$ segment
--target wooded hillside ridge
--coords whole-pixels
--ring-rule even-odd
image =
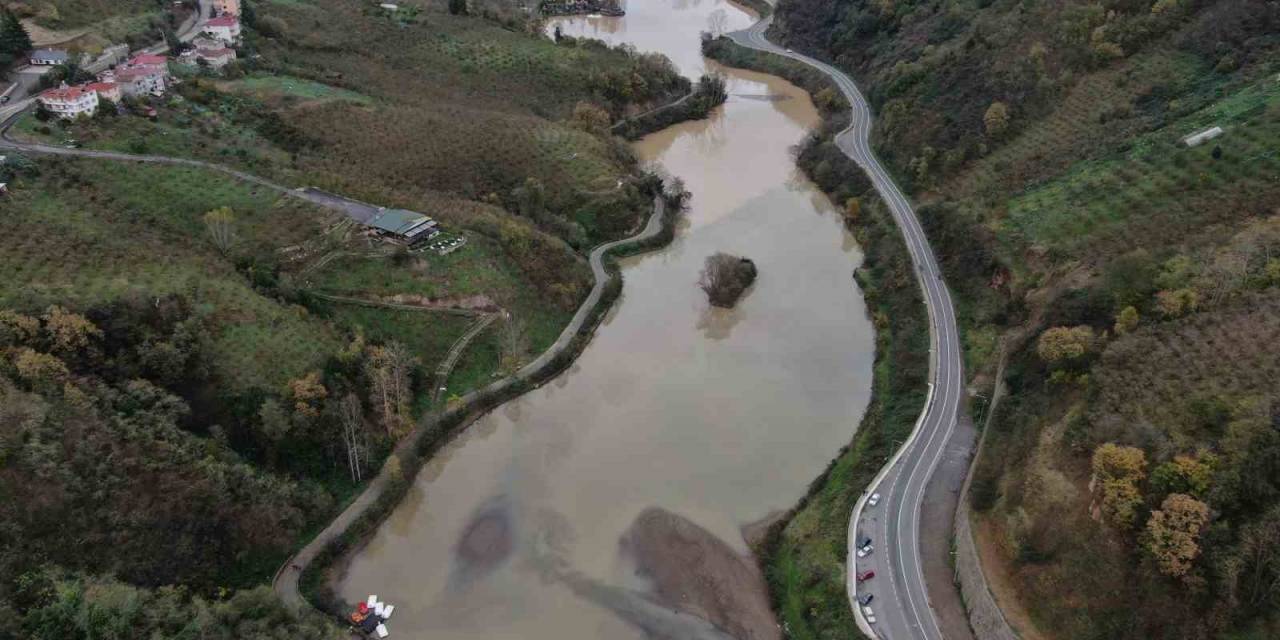
[[[1262,314],[1277,299],[1274,227],[1280,195],[1280,103],[1277,86],[1280,4],[1269,0],[1116,0],[1059,2],[907,0],[901,2],[786,0],[777,9],[773,37],[848,69],[867,91],[877,114],[872,143],[910,191],[958,301],[967,368],[977,389],[988,388],[1002,351],[1008,358],[1006,396],[993,420],[971,490],[978,536],[1008,587],[996,595],[1042,636],[1068,638],[1265,638],[1279,633],[1278,606],[1277,565],[1256,549],[1277,530],[1273,513],[1280,501],[1280,465],[1271,465],[1270,433],[1280,398],[1256,376],[1277,361]],[[1183,138],[1215,125],[1225,135],[1193,148]]]

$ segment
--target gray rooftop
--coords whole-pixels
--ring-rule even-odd
[[[30,58],[33,59],[43,59],[61,61],[65,62],[70,58],[66,51],[54,49],[37,49],[32,52]]]
[[[419,213],[402,209],[383,209],[371,220],[367,224],[376,228],[403,236],[413,236],[431,226],[431,219]]]

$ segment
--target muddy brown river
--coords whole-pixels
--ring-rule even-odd
[[[699,31],[746,28],[755,17],[724,0],[630,0],[625,18],[574,17],[556,21],[564,33],[632,44],[639,50],[665,53],[690,78],[712,69],[726,75],[730,99],[707,120],[678,125],[635,143],[636,154],[683,179],[694,198],[671,247],[624,262],[625,291],[584,353],[566,374],[478,420],[423,468],[405,501],[351,559],[334,586],[351,603],[372,593],[398,606],[390,626],[394,638],[449,639],[506,638],[571,639],[769,637],[741,632],[702,610],[723,606],[731,617],[769,614],[734,612],[734,601],[682,607],[671,600],[696,599],[690,580],[722,596],[755,570],[724,566],[748,555],[742,528],[792,506],[852,435],[869,398],[875,336],[852,274],[862,257],[834,207],[795,167],[790,150],[819,119],[806,93],[773,76],[719,67],[699,55]],[[733,310],[711,309],[696,283],[705,258],[718,250],[749,256],[761,276]]]

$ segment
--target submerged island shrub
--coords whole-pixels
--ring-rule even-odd
[[[754,281],[757,275],[756,265],[749,259],[719,252],[707,258],[698,284],[707,294],[712,305],[727,308],[734,306],[743,293]]]

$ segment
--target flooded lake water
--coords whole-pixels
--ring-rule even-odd
[[[631,0],[622,18],[572,17],[555,21],[565,34],[634,44],[638,50],[663,52],[690,78],[712,69],[725,74],[731,98],[707,120],[678,125],[635,143],[637,154],[683,179],[694,198],[672,246],[624,262],[625,292],[575,366],[557,379],[479,420],[424,467],[405,501],[352,559],[336,586],[349,602],[373,593],[398,606],[390,627],[398,639],[703,637],[648,596],[651,585],[619,542],[641,512],[655,506],[698,524],[740,554],[748,553],[741,528],[792,506],[852,435],[869,398],[874,346],[873,330],[852,275],[862,256],[831,203],[795,169],[791,149],[819,119],[806,93],[772,76],[718,67],[699,55],[699,33],[712,27],[739,30],[755,20],[744,10],[724,1]],[[720,250],[754,259],[760,278],[733,310],[711,309],[696,283],[705,257]]]

